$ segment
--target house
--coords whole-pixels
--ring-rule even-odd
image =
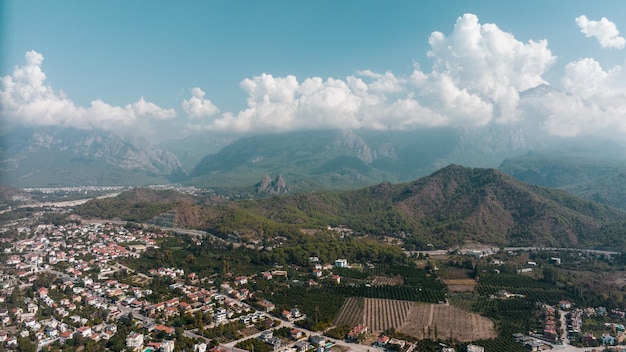
[[[485,348],[481,346],[470,344],[467,347],[467,352],[485,352]]]
[[[144,335],[142,334],[137,333],[133,331],[127,336],[126,341],[126,345],[127,349],[129,349],[133,351],[139,351],[143,349],[144,337]]]
[[[323,346],[326,344],[326,340],[325,337],[318,335],[314,335],[310,337],[309,340],[313,345],[318,346]]]
[[[299,342],[295,343],[293,347],[295,348],[296,352],[304,352],[310,349],[311,349],[312,346],[306,341],[297,341]]]
[[[338,259],[336,260],[335,261],[335,267],[340,268],[347,268],[348,266],[347,259]]]
[[[294,340],[298,340],[299,339],[303,336],[303,332],[301,330],[297,329],[293,328],[295,329],[290,330],[290,338]]]
[[[169,327],[164,325],[158,325],[154,327],[154,330],[158,332],[162,332],[167,335],[169,335],[174,334],[175,330],[173,327]]]
[[[77,333],[81,335],[83,337],[90,337],[92,334],[93,333],[91,327],[87,326],[83,326],[77,329]]]
[[[166,340],[161,343],[160,350],[163,352],[174,352],[174,341],[170,340]]]
[[[71,331],[64,331],[66,332],[62,332],[59,336],[61,341],[63,342],[69,339],[72,339],[74,333]]]
[[[390,341],[390,337],[385,335],[381,336],[379,336],[375,344],[375,345],[379,347],[383,347]]]
[[[258,303],[266,312],[269,312],[275,309],[275,305],[269,301],[265,300],[262,301]]]
[[[273,338],[273,331],[270,330],[266,330],[261,333],[258,338],[263,341],[267,341],[272,338]]]

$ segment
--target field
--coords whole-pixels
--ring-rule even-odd
[[[375,276],[373,279],[371,284],[374,286],[398,286],[402,285],[404,281],[402,277],[400,276],[389,277],[383,276]]]
[[[400,332],[420,338],[447,339],[451,337],[460,342],[467,342],[476,340],[493,338],[497,336],[493,321],[474,313],[470,313],[452,306],[440,304],[418,304],[414,302],[384,299],[364,298],[357,298],[353,297],[346,300],[336,320],[336,325],[346,325],[351,327],[361,323],[368,326],[371,332],[378,333],[392,327]]]
[[[451,337],[460,342],[467,342],[476,340],[493,338],[497,337],[494,322],[475,313],[470,313],[456,307],[448,305],[432,304],[414,305],[405,323],[397,329],[398,331],[421,338],[442,339],[447,339]]]
[[[340,326],[345,325],[351,327],[361,324],[365,322],[364,317],[364,298],[356,297],[352,297],[347,299],[346,299],[339,313],[335,322],[335,325]]]
[[[448,287],[451,292],[469,292],[474,290],[477,283],[474,279],[444,279],[443,281]]]

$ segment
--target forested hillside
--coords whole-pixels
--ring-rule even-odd
[[[496,245],[578,247],[606,247],[625,246],[626,242],[620,235],[626,221],[626,215],[623,211],[580,199],[563,191],[524,184],[494,169],[468,168],[452,165],[414,182],[394,185],[386,183],[353,191],[307,193],[209,205],[190,201],[182,202],[174,198],[143,203],[130,195],[116,200],[92,201],[76,212],[84,216],[104,214],[109,217],[138,221],[145,221],[161,212],[172,211],[176,214],[176,225],[212,231],[224,236],[234,233],[244,240],[268,238],[282,234],[297,236],[301,229],[324,229],[328,226],[344,225],[359,233],[372,235],[402,237],[409,248],[424,248],[428,243],[442,248],[470,242],[478,242]],[[110,212],[102,211],[105,201]]]

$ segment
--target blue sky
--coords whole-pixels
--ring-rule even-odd
[[[522,91],[546,84],[558,91],[532,102],[546,109],[545,128],[558,135],[578,135],[582,133],[626,133],[624,89],[622,69],[626,60],[623,37],[626,30],[626,8],[622,1],[321,1],[53,1],[1,0],[0,70],[4,120],[33,125],[57,125],[111,129],[140,127],[155,136],[177,125],[181,137],[193,131],[239,135],[268,131],[344,127],[378,129],[398,129],[447,125],[470,126],[518,122],[526,119]],[[475,52],[464,45],[476,39]]]

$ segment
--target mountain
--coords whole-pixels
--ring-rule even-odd
[[[351,189],[383,182],[402,182],[426,175],[450,163],[462,163],[469,166],[496,167],[504,158],[525,153],[531,145],[538,145],[521,129],[509,126],[494,125],[486,128],[463,129],[439,128],[410,131],[380,131],[348,130],[303,131],[282,134],[254,136],[240,139],[223,148],[217,153],[207,155],[195,168],[186,182],[196,185],[211,187],[233,187],[253,184],[266,174],[282,174],[293,190],[332,189]]]
[[[417,181],[395,185],[384,183],[354,191],[335,193],[317,193],[289,196],[278,202],[274,200],[260,200],[256,209],[259,213],[276,221],[290,221],[293,217],[293,206],[312,220],[303,216],[299,221],[313,221],[320,214],[338,214],[325,218],[329,223],[341,224],[370,233],[383,232],[390,234],[402,231],[411,233],[413,242],[422,244],[431,243],[441,246],[451,246],[472,241],[500,245],[585,246],[610,246],[598,235],[605,224],[625,222],[626,213],[609,207],[580,199],[563,191],[525,184],[495,169],[469,168],[451,165]]]
[[[192,207],[188,206],[185,213],[202,215],[198,217],[186,216],[197,220],[186,224],[198,229],[207,229],[224,236],[235,233],[242,237],[255,238],[288,234],[297,235],[300,229],[324,229],[328,226],[346,225],[359,233],[402,237],[406,248],[426,248],[428,243],[440,248],[447,248],[473,242],[502,246],[533,246],[626,248],[626,238],[622,235],[626,229],[626,212],[578,198],[561,190],[525,184],[495,169],[473,168],[450,165],[416,181],[398,184],[384,183],[356,190],[303,193],[221,204],[197,204]],[[137,206],[108,205],[122,219],[129,216],[120,213],[119,209],[137,212]],[[90,207],[113,200],[96,200],[88,203]],[[172,214],[179,214],[179,209]]]
[[[574,155],[563,153],[555,153],[549,154],[532,152],[523,156],[507,159],[500,165],[500,170],[524,182],[543,186],[560,188],[580,197],[586,199],[626,210],[626,158],[618,154],[611,158],[607,158],[612,154],[606,153],[607,157],[602,158],[587,156]],[[620,149],[614,147],[613,152]]]
[[[169,182],[170,179],[186,177],[186,173],[177,157],[173,153],[155,148],[145,141],[133,140],[98,130],[87,131],[61,128],[44,128],[30,129],[23,128],[13,130],[2,136],[2,146],[0,150],[0,174],[3,184],[19,187],[49,187],[87,185],[140,185]]]
[[[273,181],[267,174],[255,185],[257,193],[276,194],[283,194],[288,192],[288,187],[285,180],[282,177],[282,175],[278,175]]]

